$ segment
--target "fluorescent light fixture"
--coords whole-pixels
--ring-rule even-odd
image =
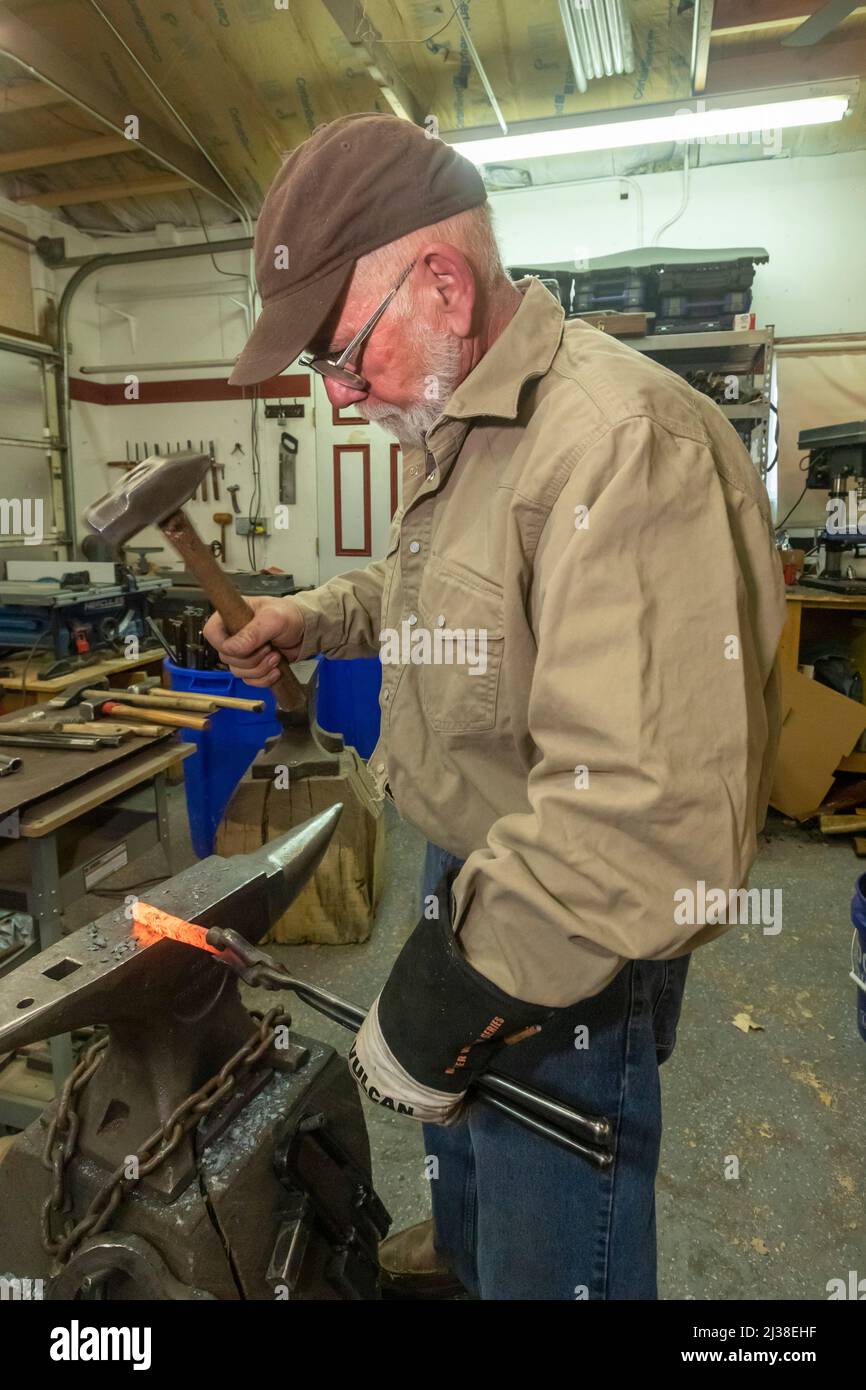
[[[848,113],[850,94],[831,94],[735,106],[709,108],[704,100],[698,99],[694,110],[685,106],[668,114],[649,117],[626,117],[615,121],[589,120],[582,123],[521,132],[514,130],[507,136],[483,136],[467,139],[464,132],[443,135],[454,148],[476,165],[491,164],[644,145],[707,141],[754,132],[818,125],[840,121]]]

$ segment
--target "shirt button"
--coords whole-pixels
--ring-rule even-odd
[[[391,693],[389,689],[384,689],[382,692],[382,700],[387,703],[390,699],[390,695]]]
[[[413,613],[408,615],[407,621],[410,625],[414,625],[417,621],[417,615]]]
[[[377,763],[377,773],[385,773],[385,766],[384,762]]]
[[[426,476],[427,481],[433,481],[436,476],[435,470],[431,470],[433,471],[428,472]]]
[[[410,541],[409,548],[410,553],[415,554],[419,552],[421,548],[420,542],[416,540]]]

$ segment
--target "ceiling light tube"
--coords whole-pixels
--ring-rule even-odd
[[[622,75],[624,70],[622,33],[620,27],[620,16],[616,0],[606,0],[606,10],[612,50],[614,71],[618,75]]]
[[[573,14],[575,21],[576,29],[583,51],[586,55],[588,64],[589,75],[600,79],[604,74],[601,58],[600,48],[591,13],[587,8],[585,0],[571,0]]]
[[[723,137],[839,122],[847,113],[852,96],[847,92],[754,102],[743,93],[737,98],[744,104],[711,106],[699,99],[697,109],[664,107],[665,113],[638,117],[626,110],[619,119],[610,120],[611,112],[592,113],[579,119],[581,123],[524,123],[532,129],[513,127],[507,138],[479,132],[472,138],[464,131],[442,134],[444,138],[476,165],[656,144],[715,141]]]
[[[614,72],[612,52],[608,30],[606,12],[603,0],[591,0],[593,16],[598,34],[605,76],[612,76]]]
[[[575,28],[576,41],[583,60],[584,67],[588,80],[592,80],[596,76],[594,63],[585,26],[581,26],[576,17],[574,11],[572,11]]]
[[[583,59],[579,49],[572,13],[569,7],[569,0],[559,0],[560,15],[568,49],[575,82],[578,89],[581,93],[586,93],[588,85]]]

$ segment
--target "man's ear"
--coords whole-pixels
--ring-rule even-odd
[[[474,332],[478,299],[475,275],[467,259],[459,249],[449,243],[430,243],[422,249],[416,259],[416,273],[419,273],[420,293],[431,298],[434,309],[443,324],[457,338],[469,338]]]

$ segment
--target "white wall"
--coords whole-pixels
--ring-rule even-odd
[[[208,256],[109,268],[95,273],[76,294],[71,319],[71,373],[95,382],[123,383],[123,373],[82,373],[82,367],[129,365],[163,362],[173,365],[164,370],[141,372],[142,384],[171,379],[226,378],[230,367],[189,368],[185,362],[233,360],[247,339],[247,318],[235,298],[243,299],[241,280],[226,279],[224,272],[243,273],[249,261],[245,253],[218,256],[218,272]],[[231,510],[227,486],[237,482],[242,512],[249,510],[252,494],[251,404],[244,400],[150,404],[129,400],[120,405],[72,404],[77,514],[118,480],[118,471],[107,467],[108,461],[134,456],[134,444],[158,446],[214,441],[217,461],[226,465],[219,503],[214,501],[209,485],[209,502],[190,502],[189,511],[206,543],[220,536],[212,517],[215,512]],[[299,441],[296,505],[290,509],[290,527],[256,543],[257,567],[274,566],[293,574],[298,585],[318,582],[316,550],[317,521],[315,455],[312,401],[306,398],[304,419],[290,421],[289,429]],[[260,514],[272,517],[277,501],[279,424],[265,419],[261,405],[258,413],[262,490]],[[248,568],[246,541],[230,530],[227,536],[228,561],[231,567]],[[156,244],[152,237],[99,243],[95,250],[131,250]],[[158,532],[149,528],[136,543],[155,546],[165,542]],[[239,230],[211,229],[211,239],[238,237]],[[174,554],[167,550],[155,560],[178,567]]]
[[[761,325],[774,324],[778,336],[866,331],[866,256],[863,251],[866,222],[866,151],[817,158],[759,160],[696,169],[690,174],[688,204],[682,217],[662,236],[661,246],[712,248],[763,246],[769,252],[770,262],[756,271],[755,306]],[[514,265],[574,260],[575,248],[585,248],[584,255],[599,257],[635,247],[637,214],[635,194],[622,202],[620,183],[543,187],[491,195],[499,240],[506,260]],[[635,178],[643,198],[645,243],[651,245],[655,232],[679,207],[682,195],[682,174],[664,173]]]

